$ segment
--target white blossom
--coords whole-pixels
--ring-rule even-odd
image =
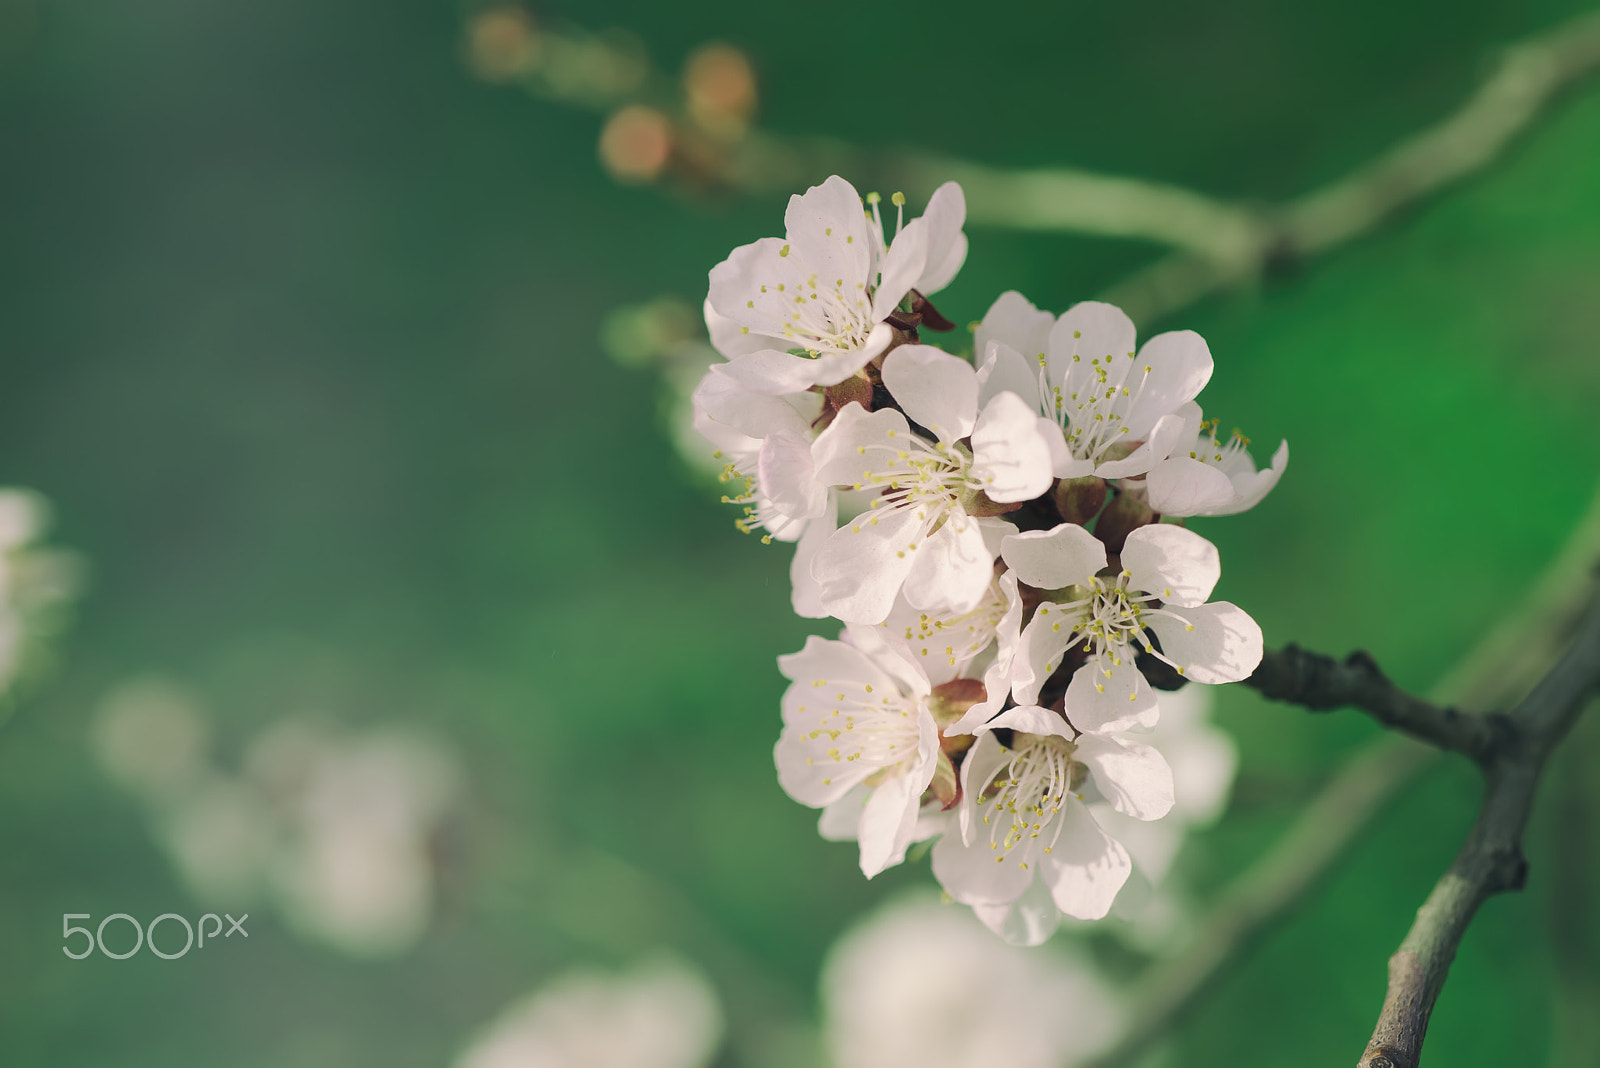
[[[965,258],[965,201],[959,186],[948,182],[931,196],[926,214],[903,227],[886,249],[880,222],[864,215],[860,197],[849,182],[837,175],[791,199],[786,214],[786,239],[767,238],[739,248],[710,272],[709,305],[717,316],[738,328],[715,322],[712,338],[732,361],[732,372],[749,387],[766,392],[786,393],[835,384],[853,375],[891,345],[893,330],[885,321],[913,289],[929,294],[949,283]]]
[[[1099,919],[1107,913],[1132,868],[1128,852],[1101,829],[1084,801],[1091,790],[1118,811],[1144,820],[1161,818],[1173,805],[1171,770],[1156,749],[1114,734],[1078,734],[1058,713],[1030,704],[1005,710],[982,729],[962,765],[958,827],[945,832],[933,848],[933,872],[953,899],[972,906],[977,917],[1009,942],[1033,945],[1048,939],[1063,914],[1081,919]],[[1002,744],[994,731],[1003,727],[1012,732],[1010,745]]]
[[[811,452],[813,426],[821,410],[822,396],[808,391],[778,396],[753,392],[722,372],[726,364],[711,365],[692,395],[694,428],[714,447],[723,464],[720,480],[731,489],[724,501],[744,506],[745,513],[737,525],[747,533],[762,527],[779,540],[792,541],[800,537],[807,520],[823,516],[828,504],[827,488],[816,479]]]
[[[966,909],[940,903],[930,895],[916,895],[890,903],[846,932],[828,952],[820,984],[825,1043],[834,1068],[1068,1068],[1104,1051],[1121,1032],[1126,1013],[1104,979],[1065,945],[1042,951],[1021,949],[996,940]]]
[[[922,795],[933,779],[940,756],[938,730],[927,702],[932,687],[924,673],[869,631],[851,631],[853,644],[812,636],[800,652],[778,658],[780,669],[791,682],[782,700],[784,728],[773,752],[781,787],[794,799],[813,808],[838,807],[825,815],[827,837],[841,837],[836,824],[854,822],[862,871],[869,877],[901,861],[914,837]]]
[[[1192,402],[1179,409],[1185,426],[1169,456],[1152,467],[1145,480],[1148,504],[1157,513],[1175,517],[1233,515],[1257,505],[1277,483],[1287,465],[1289,452],[1286,440],[1280,442],[1267,469],[1258,470],[1248,451],[1249,439],[1236,429],[1224,443],[1217,440],[1218,420],[1204,420],[1199,405]]]
[[[723,1012],[715,992],[697,968],[671,958],[657,958],[616,974],[581,968],[559,976],[505,1010],[454,1062],[454,1068],[704,1068],[712,1062],[723,1033]]]
[[[855,402],[845,406],[813,445],[816,477],[824,483],[881,492],[866,510],[841,526],[819,550],[812,567],[828,612],[848,622],[875,624],[884,621],[902,588],[912,607],[970,611],[989,584],[994,554],[985,544],[982,521],[970,511],[983,502],[1025,502],[1048,490],[1051,480],[1049,451],[1037,418],[1014,393],[997,392],[979,410],[982,384],[970,364],[935,348],[919,345],[898,347],[884,360],[883,381],[906,414],[889,407],[868,413]],[[936,436],[933,442],[912,431],[907,416]]]
[[[1054,443],[1054,474],[1060,478],[1084,477],[1121,478],[1143,474],[1172,451],[1185,424],[1177,409],[1198,394],[1212,375],[1213,361],[1205,341],[1191,330],[1157,334],[1136,351],[1136,330],[1130,319],[1116,306],[1094,301],[1078,303],[1048,325],[1049,316],[1012,291],[995,301],[976,334],[987,378],[1015,393],[1059,427],[1060,442]]]
[[[1195,533],[1173,525],[1146,525],[1129,534],[1120,557],[1121,571],[1106,577],[1107,560],[1103,544],[1077,524],[1062,524],[1049,531],[1032,531],[1010,536],[1002,543],[1002,556],[1023,583],[1045,591],[1065,591],[1062,600],[1041,603],[1023,633],[1012,681],[1016,701],[1031,704],[1069,650],[1078,645],[1087,658],[1073,675],[1065,696],[1068,717],[1078,729],[1089,731],[1138,729],[1153,726],[1159,713],[1155,691],[1134,663],[1138,649],[1151,654],[1193,681],[1209,684],[1246,679],[1260,661],[1263,646],[1260,628],[1243,610],[1228,602],[1206,603],[1221,573],[1216,547]],[[1156,650],[1146,628],[1161,642]]]

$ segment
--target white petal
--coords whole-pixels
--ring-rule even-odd
[[[1074,732],[1061,715],[1037,705],[1017,705],[1003,712],[988,724],[988,730],[1004,728],[1040,736],[1051,736],[1071,740],[1074,736]]]
[[[1055,316],[1048,312],[1040,310],[1018,292],[1008,291],[1000,296],[986,313],[975,334],[975,352],[986,353],[991,342],[999,341],[1019,353],[1031,367],[1037,366],[1035,361],[1047,352],[1049,335],[1055,324]]]
[[[1076,524],[1062,523],[1048,531],[1029,531],[1007,537],[1002,542],[1001,556],[1022,582],[1038,589],[1053,590],[1084,583],[1108,565],[1104,545],[1084,528]]]
[[[1172,453],[1183,436],[1185,419],[1175,413],[1168,413],[1158,419],[1144,441],[1140,443],[1134,451],[1122,459],[1105,461],[1095,466],[1094,473],[1100,477],[1109,479],[1132,477],[1146,472]]]
[[[981,530],[986,550],[989,554],[991,561],[999,557],[1004,538],[1018,532],[1015,525],[998,517],[980,517],[976,520]]]
[[[853,291],[856,283],[868,283],[871,248],[861,197],[849,182],[835,174],[802,195],[791,196],[785,216],[785,224],[791,257],[803,264],[808,275],[815,275],[825,287],[841,281],[846,292]]]
[[[854,787],[836,801],[823,807],[818,822],[819,836],[828,841],[856,841],[863,808],[873,789],[863,783]]]
[[[1229,509],[1238,497],[1234,485],[1219,468],[1179,454],[1159,462],[1150,470],[1146,480],[1148,504],[1158,514],[1179,517],[1220,514],[1219,509]]]
[[[909,547],[921,539],[926,523],[909,507],[864,514],[836,530],[820,548],[812,564],[812,574],[822,585],[821,602],[830,614],[846,622],[876,624],[885,620],[918,554]]]
[[[971,435],[977,414],[978,386],[976,373],[970,364],[935,347],[923,345],[906,345],[894,349],[885,359],[882,371],[883,381],[908,418],[932,431],[940,441],[953,442]]]
[[[709,337],[714,348],[728,360],[753,352],[772,347],[772,339],[764,335],[749,332],[737,322],[717,312],[708,298],[703,302],[703,313]]]
[[[734,382],[743,389],[754,393],[778,395],[802,392],[817,384],[821,362],[775,349],[767,348],[734,359],[725,364],[717,365],[719,374]]]
[[[833,421],[818,437],[812,446],[817,478],[826,485],[854,485],[882,454],[870,455],[877,450],[898,450],[913,436],[901,412],[889,407],[868,413],[859,403],[851,402],[838,412]]]
[[[1051,852],[1042,859],[1042,878],[1050,886],[1052,898],[1062,912],[1080,919],[1099,919],[1106,915],[1131,871],[1131,862],[1125,849],[1102,831],[1081,804],[1066,804],[1056,818],[1067,822]]]
[[[717,422],[730,426],[751,437],[762,438],[773,432],[786,432],[808,440],[813,436],[809,425],[820,412],[822,397],[811,392],[789,396],[776,395],[766,391],[752,391],[727,372],[728,364],[712,365],[692,396],[695,408]]]
[[[1289,450],[1286,441],[1282,441],[1274,454],[1269,468],[1259,471],[1240,473],[1231,477],[1235,490],[1235,498],[1224,508],[1203,513],[1210,515],[1229,515],[1245,511],[1255,506],[1277,483],[1286,468],[1289,457]]]
[[[1036,364],[1031,364],[1013,348],[1001,342],[991,341],[984,353],[984,359],[977,373],[980,388],[979,395],[980,405],[987,404],[990,399],[1002,392],[1016,393],[1036,412],[1039,407],[1039,370]]]
[[[911,287],[926,295],[936,292],[950,283],[964,262],[967,250],[967,239],[962,231],[966,215],[965,194],[958,183],[950,181],[943,184],[933,193],[921,218],[927,229],[927,245],[923,270]]]
[[[1157,819],[1167,814],[1174,804],[1173,773],[1167,762],[1154,747],[1118,737],[1085,733],[1075,745],[1074,759],[1087,767],[1098,789],[1116,811],[1143,820]]]
[[[992,557],[985,546],[982,531],[976,522],[958,511],[948,516],[943,526],[908,551],[915,555],[915,561],[905,580],[904,590],[907,602],[917,609],[963,613],[974,608],[987,590],[993,575]]]
[[[1033,618],[1022,631],[1019,647],[1012,667],[1012,690],[1015,700],[1024,704],[1032,704],[1037,700],[1040,688],[1060,664],[1063,655],[1074,642],[1076,633],[1069,624],[1069,617],[1055,605],[1047,603],[1040,605]]]
[[[824,514],[828,499],[828,488],[815,477],[810,441],[788,433],[781,432],[769,435],[762,444],[758,461],[758,480],[761,490],[777,511],[792,519],[810,519]]]
[[[830,614],[821,601],[822,586],[812,575],[812,566],[816,553],[835,531],[837,505],[830,491],[822,515],[809,521],[797,542],[790,568],[792,591],[791,598],[793,610],[802,618],[827,618]]]
[[[799,700],[805,700],[803,688],[818,680],[836,681],[869,684],[893,690],[896,684],[867,656],[850,644],[813,635],[809,637],[800,652],[778,656],[779,671],[794,683],[803,685],[800,689],[793,688],[784,696],[787,704],[791,693]]]
[[[783,347],[794,296],[808,280],[811,270],[792,251],[789,241],[773,237],[761,239],[733,250],[728,258],[710,270],[708,299],[716,313],[736,323],[751,334],[767,336],[779,340],[773,347]]]
[[[957,834],[945,834],[935,845],[932,852],[932,868],[934,875],[953,899],[967,905],[1002,905],[1020,898],[1034,879],[1034,866],[1023,869],[1016,857],[995,860],[998,850],[992,849],[986,832],[976,835],[973,844],[967,846]]]
[[[1263,651],[1263,639],[1261,629],[1248,614],[1229,602],[1217,602],[1194,607],[1177,607],[1169,610],[1188,624],[1167,615],[1152,614],[1149,625],[1160,640],[1162,652],[1182,669],[1185,675],[1194,681],[1211,684],[1239,681],[1248,677],[1260,663]]]
[[[774,759],[780,786],[793,800],[810,807],[822,807],[836,802],[879,768],[862,761],[843,763],[825,758],[809,726],[786,726],[774,748]]]
[[[1184,330],[1164,333],[1149,339],[1138,352],[1134,371],[1125,381],[1131,386],[1148,366],[1150,373],[1126,417],[1130,435],[1136,439],[1145,436],[1160,417],[1175,410],[1198,395],[1212,375],[1213,361],[1206,342],[1196,332]]]
[[[986,732],[980,734],[977,741],[968,751],[960,769],[960,778],[963,796],[959,810],[959,835],[953,835],[959,844],[973,844],[977,833],[976,808],[976,792],[985,786],[1010,758],[1010,754],[993,735]]]
[[[1079,730],[1087,732],[1120,731],[1147,729],[1155,725],[1159,714],[1158,700],[1153,688],[1130,659],[1109,667],[1109,674],[1097,668],[1092,660],[1075,670],[1064,699],[1067,716]]]
[[[878,785],[862,810],[858,831],[860,846],[860,867],[866,877],[871,878],[886,868],[901,862],[915,831],[921,796],[932,778],[936,766],[937,731],[930,716],[924,711],[920,718],[919,763]]]
[[[1203,604],[1210,595],[1220,577],[1220,560],[1215,546],[1203,537],[1185,528],[1169,524],[1148,524],[1128,534],[1121,558],[1123,566],[1130,574],[1129,587],[1157,595],[1167,604],[1189,606]]]
[[[1053,481],[1051,448],[1046,433],[1059,435],[1054,425],[1040,419],[1026,403],[1014,393],[1002,392],[985,406],[972,433],[973,462],[972,473],[990,500],[1003,503],[1028,501],[1048,491]]]
[[[892,314],[923,274],[927,261],[930,236],[925,221],[919,218],[908,223],[894,239],[882,260],[878,285],[872,300],[872,315],[875,320],[881,320]]]
[[[1103,302],[1087,301],[1075,305],[1060,317],[1050,331],[1047,351],[1052,381],[1062,381],[1074,355],[1080,356],[1079,365],[1086,368],[1094,360],[1107,361],[1126,360],[1136,350],[1136,331],[1133,323],[1121,309]]]
[[[1061,913],[1050,896],[1049,887],[1040,879],[1035,879],[1017,900],[1003,905],[972,905],[972,910],[979,920],[994,933],[1010,944],[1029,947],[1043,944],[1058,930]]]

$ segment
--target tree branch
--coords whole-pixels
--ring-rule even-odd
[[[1455,113],[1410,137],[1384,155],[1343,178],[1263,214],[1256,245],[1242,251],[1236,244],[1218,244],[1218,254],[1179,252],[1157,262],[1110,288],[1102,298],[1121,306],[1136,322],[1159,318],[1216,291],[1250,281],[1275,266],[1301,262],[1372,231],[1397,210],[1487,167],[1527,128],[1558,95],[1600,69],[1600,12],[1591,12],[1507,47],[1493,73]]]
[[[1372,743],[1338,771],[1273,848],[1223,890],[1199,925],[1197,938],[1174,957],[1152,964],[1130,993],[1130,1003],[1141,1005],[1139,1026],[1126,1033],[1114,1048],[1091,1063],[1093,1068],[1124,1068],[1162,1039],[1218,986],[1221,976],[1310,893],[1404,788],[1422,777],[1439,758],[1439,750],[1390,734]],[[1597,487],[1589,507],[1555,560],[1547,567],[1523,601],[1496,624],[1429,692],[1434,700],[1472,708],[1503,704],[1530,673],[1548,670],[1549,655],[1594,600],[1593,561],[1600,556],[1600,491]]]
[[[1463,713],[1451,706],[1439,706],[1405,692],[1390,680],[1366,651],[1353,652],[1341,661],[1291,645],[1266,653],[1256,671],[1244,682],[1270,699],[1296,704],[1317,712],[1352,706],[1367,712],[1384,725],[1444,749],[1460,752],[1483,764],[1505,739],[1504,716]]]
[[[1527,865],[1520,845],[1544,764],[1600,682],[1600,599],[1596,599],[1580,624],[1568,652],[1510,715],[1508,740],[1484,765],[1487,787],[1477,820],[1457,857],[1418,912],[1417,920],[1390,961],[1388,990],[1374,1033],[1359,1064],[1361,1068],[1416,1068],[1429,1019],[1461,939],[1481,903],[1494,894],[1523,888]]]

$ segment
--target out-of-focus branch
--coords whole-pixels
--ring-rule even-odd
[[[1480,762],[1487,761],[1505,737],[1505,718],[1495,714],[1463,713],[1451,706],[1437,705],[1405,692],[1385,676],[1373,658],[1364,651],[1354,652],[1341,661],[1291,645],[1267,652],[1257,670],[1244,682],[1270,699],[1298,704],[1314,712],[1354,706],[1368,713],[1384,725],[1444,749],[1461,752]]]
[[[1491,895],[1523,888],[1528,866],[1520,844],[1545,762],[1600,683],[1600,599],[1595,599],[1581,621],[1569,650],[1510,716],[1507,741],[1485,765],[1487,787],[1477,820],[1457,857],[1418,911],[1417,919],[1389,963],[1389,988],[1374,1032],[1359,1063],[1360,1068],[1416,1068],[1428,1022],[1460,942],[1479,906]]]
[[[1197,938],[1176,956],[1152,965],[1130,993],[1131,1003],[1141,1005],[1139,1026],[1125,1034],[1117,1046],[1093,1062],[1094,1068],[1123,1068],[1171,1032],[1267,932],[1309,894],[1404,788],[1420,779],[1440,759],[1440,751],[1391,733],[1371,744],[1336,773],[1275,846],[1224,890],[1198,925]],[[1600,557],[1600,492],[1597,488],[1589,510],[1531,593],[1430,690],[1431,701],[1473,708],[1489,707],[1508,699],[1507,688],[1535,671],[1546,671],[1561,642],[1593,599],[1592,561]]]
[[[727,45],[708,44],[691,56],[679,80],[655,69],[638,38],[622,32],[593,33],[570,27],[537,26],[522,8],[509,3],[484,7],[468,23],[465,44],[468,63],[484,79],[521,85],[536,96],[608,115],[598,146],[602,162],[620,182],[669,181],[682,187],[752,193],[790,191],[838,172],[902,189],[919,200],[950,178],[963,183],[972,224],[1029,230],[1078,233],[1155,242],[1177,250],[1110,288],[1104,295],[1139,321],[1162,317],[1218,290],[1249,283],[1275,268],[1302,262],[1374,230],[1398,210],[1485,168],[1537,119],[1560,93],[1600,70],[1600,13],[1590,13],[1509,46],[1490,75],[1455,112],[1335,182],[1278,206],[1244,206],[1164,183],[1064,167],[1011,170],[907,151],[868,151],[826,138],[779,137],[754,125],[757,85],[747,58]]]
[[[1263,214],[1255,245],[1230,255],[1231,244],[1219,243],[1215,253],[1183,252],[1164,258],[1112,287],[1104,296],[1123,307],[1137,321],[1163,316],[1218,290],[1252,280],[1275,266],[1304,261],[1372,231],[1399,209],[1485,168],[1532,124],[1557,95],[1600,69],[1600,12],[1592,12],[1509,46],[1491,75],[1455,113],[1410,137],[1382,156],[1341,179]]]

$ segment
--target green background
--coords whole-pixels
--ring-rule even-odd
[[[697,304],[708,268],[736,245],[779,230],[782,196],[691,200],[611,183],[595,160],[596,116],[476,81],[460,62],[461,8],[437,1],[0,0],[0,483],[35,487],[56,505],[55,540],[87,558],[91,583],[52,668],[0,725],[0,1060],[8,1065],[439,1065],[511,997],[576,962],[621,963],[669,945],[708,969],[733,1018],[721,1064],[762,1064],[771,1034],[812,1013],[820,956],[852,918],[899,887],[931,882],[923,864],[862,881],[851,848],[817,840],[813,814],[783,797],[770,766],[782,682],[773,661],[807,633],[787,609],[786,550],[748,539],[666,442],[654,375],[609,361],[596,340],[607,311],[667,293]],[[1251,610],[1272,642],[1372,651],[1401,684],[1425,689],[1518,597],[1586,507],[1600,464],[1600,88],[1567,98],[1495,169],[1298,273],[1143,326],[1199,329],[1218,361],[1206,411],[1245,428],[1262,455],[1286,435],[1294,456],[1283,484],[1251,514],[1198,524],[1228,565],[1220,593]],[[1207,3],[861,6],[718,3],[553,3],[538,14],[634,30],[666,70],[711,37],[745,47],[762,77],[762,122],[776,132],[944,151],[996,166],[1067,164],[1172,181],[1232,199],[1283,199],[1337,176],[1463,100],[1499,44],[1570,16],[1573,3]],[[450,740],[470,770],[470,791],[440,859],[443,903],[427,938],[398,961],[354,961],[294,938],[263,911],[246,946],[176,962],[63,958],[60,914],[196,912],[133,805],[91,762],[85,725],[109,687],[152,672],[182,680],[217,711],[224,760],[276,716],[311,707],[351,725],[416,724]],[[1350,1064],[1362,1047],[1381,999],[1385,960],[1470,823],[1477,787],[1470,770],[1451,767],[1407,793],[1350,860],[1178,1035],[1181,1065]],[[1549,902],[1558,870],[1577,880],[1595,843],[1578,770],[1600,755],[1591,731],[1564,754],[1556,778],[1578,801],[1533,829],[1528,891],[1488,903],[1465,943],[1429,1032],[1429,1064],[1546,1064],[1556,990]],[[1335,766],[1377,729],[1353,713],[1313,717],[1230,688],[1218,706],[1244,757],[1229,819],[1184,855],[1193,881],[1214,887],[1261,852]],[[964,323],[1007,287],[1059,311],[1160,254],[1144,244],[973,229],[968,264],[939,307]]]

